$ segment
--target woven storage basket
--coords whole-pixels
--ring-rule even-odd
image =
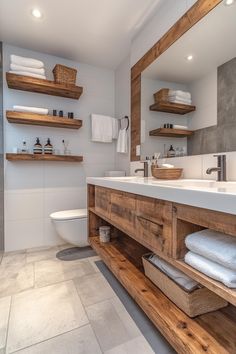
[[[77,70],[63,65],[57,64],[56,64],[53,70],[54,77],[54,81],[57,83],[61,83],[74,85],[76,84],[76,80]]]
[[[151,166],[151,168],[152,176],[157,179],[178,179],[181,177],[183,169],[181,168],[162,168],[154,166]]]
[[[169,89],[168,88],[164,88],[158,91],[159,92],[154,93],[154,99],[156,103],[162,101],[169,101],[168,97],[169,91]]]

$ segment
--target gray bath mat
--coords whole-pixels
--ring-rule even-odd
[[[72,261],[89,257],[92,257],[97,255],[95,251],[89,246],[85,246],[87,247],[75,247],[67,248],[58,252],[56,255],[57,258],[63,261]]]

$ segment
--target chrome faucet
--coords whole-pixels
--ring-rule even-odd
[[[212,156],[217,157],[217,167],[209,168],[206,171],[207,174],[211,174],[213,172],[217,172],[217,181],[226,181],[226,155],[222,154],[224,155],[214,155]]]
[[[144,167],[143,169],[136,169],[134,172],[136,173],[140,171],[143,171],[144,173],[144,177],[148,177],[148,159],[147,161],[143,161]]]

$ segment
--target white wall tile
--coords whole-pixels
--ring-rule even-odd
[[[5,252],[11,251],[18,250],[35,247],[44,245],[44,219],[30,219],[26,220],[9,221],[5,222],[5,231],[6,235],[5,240]]]
[[[5,193],[5,215],[6,221],[11,220],[20,220],[38,218],[43,218],[43,196],[42,192],[36,191],[31,190],[30,192],[22,190],[20,191],[11,191]]]

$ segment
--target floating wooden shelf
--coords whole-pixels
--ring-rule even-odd
[[[64,128],[75,129],[79,129],[82,125],[82,120],[65,118],[48,115],[45,115],[28,112],[8,111],[6,111],[6,117],[8,121],[8,122],[13,123],[20,124],[33,125],[46,126]]]
[[[149,108],[151,111],[155,111],[162,112],[178,114],[183,115],[191,112],[196,110],[196,108],[195,106],[182,104],[174,103],[166,101],[160,101],[151,105]]]
[[[150,131],[149,134],[151,136],[170,137],[180,138],[185,137],[191,136],[194,132],[189,130],[172,129],[168,128],[160,128]]]
[[[190,318],[165,296],[126,256],[119,248],[119,241],[115,241],[105,244],[101,244],[98,237],[90,235],[89,240],[91,245],[125,288],[161,332],[167,339],[175,349],[179,353],[193,354],[198,353],[236,353],[235,333],[236,319],[236,309],[232,306],[216,311],[199,316],[193,319]]]
[[[39,155],[35,154],[31,154],[11,153],[7,153],[6,155],[6,159],[10,161],[52,161],[71,162],[82,162],[83,160],[83,156],[63,155],[51,155],[43,154]]]
[[[36,78],[20,75],[10,73],[6,73],[7,84],[9,88],[14,89],[45,94],[49,95],[58,96],[75,99],[79,99],[83,91],[83,87],[75,86],[76,85],[59,84],[52,81]]]

